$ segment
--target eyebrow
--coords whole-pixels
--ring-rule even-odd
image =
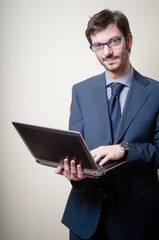
[[[102,44],[110,41],[116,38],[119,38],[121,36],[113,36],[113,37],[108,40],[109,41],[103,42],[96,42],[92,43],[92,45],[97,44]]]

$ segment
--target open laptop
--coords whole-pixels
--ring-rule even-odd
[[[68,156],[70,160],[75,157],[77,165],[79,162],[82,166],[84,174],[96,176],[101,176],[105,174],[110,170],[124,163],[124,161],[112,161],[114,160],[109,161],[103,166],[99,166],[94,160],[82,136],[79,132],[62,130],[48,128],[30,125],[21,123],[13,122],[13,124],[16,129],[31,153],[38,163],[44,165],[48,166],[53,167],[63,166],[63,161],[66,156]]]

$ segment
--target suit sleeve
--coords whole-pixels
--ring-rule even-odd
[[[154,138],[154,143],[129,143],[130,149],[127,156],[127,162],[129,162],[141,165],[145,165],[149,164],[153,166],[151,167],[159,168],[159,113],[156,122]]]
[[[70,111],[69,128],[69,130],[76,131],[80,132],[82,135],[83,136],[84,136],[84,132],[83,119],[82,112],[79,105],[75,90],[75,86],[73,86],[72,91],[72,101]],[[85,182],[85,178],[84,180],[78,181],[71,181],[72,186],[79,189],[80,188],[82,187],[84,182]]]
[[[69,128],[69,130],[76,131],[80,132],[82,135],[83,137],[84,135],[84,130],[83,117],[82,112],[79,105],[77,95],[76,97],[75,86],[73,86],[72,91],[72,101],[70,111]]]

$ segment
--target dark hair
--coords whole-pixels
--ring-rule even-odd
[[[90,44],[92,44],[90,35],[91,36],[95,31],[101,31],[105,29],[109,24],[115,24],[118,29],[122,32],[125,37],[131,32],[130,29],[128,20],[126,16],[120,11],[112,11],[108,9],[105,9],[96,14],[91,18],[90,19],[88,23],[87,28],[85,32],[86,37]]]

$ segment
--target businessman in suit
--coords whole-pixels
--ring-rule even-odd
[[[126,159],[126,164],[109,172],[105,175],[97,178],[84,175],[81,164],[76,166],[75,159],[64,158],[64,170],[60,167],[56,168],[56,173],[64,176],[72,183],[72,188],[63,217],[62,221],[70,230],[70,240],[77,240],[85,239],[94,240],[99,239],[112,240],[155,240],[159,239],[158,227],[159,225],[159,185],[157,171],[159,163],[159,83],[156,81],[141,75],[131,66],[129,57],[133,39],[127,18],[123,13],[106,9],[96,14],[89,20],[86,32],[86,36],[91,46],[90,46],[99,61],[105,67],[105,72],[99,75],[86,80],[73,86],[72,95],[72,99],[69,128],[80,132],[83,136],[96,162],[102,159],[99,165],[103,165],[110,160],[117,160]],[[117,95],[114,89],[121,85]],[[120,118],[118,115],[120,109]]]

